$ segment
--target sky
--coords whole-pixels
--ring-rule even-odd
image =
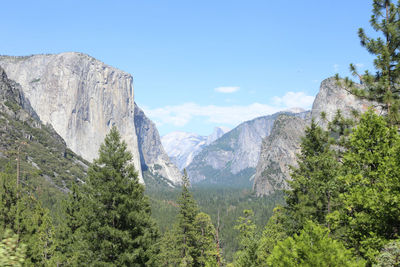
[[[373,57],[361,46],[357,34],[358,28],[363,27],[369,35],[375,35],[369,24],[373,0],[289,0],[283,1],[261,0],[225,0],[179,1],[175,0],[115,1],[2,1],[1,12],[2,24],[0,38],[0,55],[24,55],[73,51],[85,53],[133,75],[135,101],[156,124],[161,136],[173,131],[193,132],[203,135],[209,135],[215,126],[234,127],[246,120],[294,107],[310,109],[314,98],[318,92],[321,81],[337,73],[343,76],[349,76],[348,67],[351,62],[358,65],[360,70],[371,69]]]

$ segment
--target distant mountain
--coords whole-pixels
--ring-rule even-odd
[[[181,171],[188,166],[192,161],[195,156],[206,146],[210,144],[219,138],[224,134],[230,130],[224,127],[215,127],[213,133],[208,136],[201,136],[197,134],[178,131],[169,133],[161,138],[162,143],[165,150],[169,156],[172,162],[176,164]]]
[[[208,136],[206,141],[206,145],[209,145],[221,137],[226,133],[230,131],[230,129],[226,127],[215,127],[212,133]]]
[[[303,116],[302,113],[296,114],[288,112],[281,112],[271,115],[257,118],[243,123],[227,133],[209,145],[203,148],[201,152],[196,155],[191,163],[187,168],[189,177],[193,183],[212,183],[225,184],[231,186],[251,186],[250,178],[254,175],[260,153],[262,139],[270,134],[275,120],[279,115],[284,114],[295,116]]]

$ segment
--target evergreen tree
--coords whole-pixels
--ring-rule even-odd
[[[170,230],[165,233],[160,243],[160,254],[158,258],[158,266],[191,266],[196,267],[217,266],[218,257],[220,257],[217,252],[217,246],[215,240],[215,229],[208,214],[199,212],[197,204],[192,195],[189,189],[190,185],[186,170],[184,170],[182,189],[179,199],[178,198],[179,211],[176,224]]]
[[[368,70],[361,76],[353,63],[349,66],[354,76],[358,77],[364,86],[360,88],[347,78],[345,80],[344,87],[348,87],[354,94],[372,100],[378,101],[388,113],[388,119],[391,124],[398,124],[400,121],[399,111],[400,99],[400,87],[399,83],[400,71],[400,2],[396,5],[390,0],[374,0],[372,14],[370,22],[373,29],[382,35],[375,39],[367,36],[364,30],[360,28],[358,34],[360,38],[362,46],[366,48],[368,52],[376,56],[374,64],[377,73],[371,74]]]
[[[384,119],[370,110],[362,116],[359,124],[350,137],[348,149],[343,158],[343,174],[340,178],[344,186],[344,190],[338,199],[342,206],[329,216],[327,220],[331,221],[335,236],[345,241],[349,247],[352,247],[372,263],[378,251],[390,240],[398,238],[400,229],[400,157],[400,137],[396,129],[388,126]]]
[[[238,224],[235,228],[239,231],[240,247],[239,251],[235,254],[235,260],[232,266],[239,267],[254,267],[258,266],[257,252],[258,248],[258,237],[256,233],[256,226],[253,219],[255,213],[251,210],[243,210],[243,216],[239,217]]]
[[[67,200],[64,201],[63,206],[64,210],[62,219],[60,219],[61,224],[59,225],[57,233],[56,248],[57,260],[56,264],[66,266],[76,266],[91,258],[87,243],[83,238],[83,233],[82,233],[85,220],[85,209],[83,205],[86,201],[80,189],[77,185],[73,185],[70,193],[69,191]]]
[[[42,207],[40,202],[28,191],[24,190],[21,186],[16,184],[16,179],[15,175],[8,173],[0,173],[0,220],[1,230],[9,229],[18,235],[18,242],[23,242],[26,246],[26,255],[25,266],[46,266],[51,264],[51,259],[54,253],[54,231],[51,218],[48,210]]]
[[[215,229],[213,224],[212,224],[210,216],[203,212],[201,212],[196,215],[194,223],[195,227],[196,235],[196,245],[195,249],[197,250],[197,255],[199,266],[217,266],[217,261],[219,256],[217,250],[215,239]],[[220,261],[223,259],[219,259]]]
[[[260,239],[257,251],[257,262],[259,267],[267,267],[267,259],[270,255],[272,253],[273,249],[278,242],[282,241],[288,237],[286,233],[285,222],[286,218],[282,207],[278,206],[274,210],[273,216],[269,219]]]
[[[106,266],[149,266],[154,257],[153,251],[158,232],[151,218],[150,206],[144,192],[144,188],[139,182],[138,175],[131,163],[132,157],[131,153],[127,151],[127,145],[121,139],[117,130],[114,126],[99,149],[99,158],[95,160],[88,172],[88,177],[83,189],[85,197],[83,199],[85,208],[82,215],[83,224],[81,232],[88,247],[90,257],[90,265]],[[77,224],[73,222],[72,227]]]
[[[197,234],[195,224],[194,226],[195,219],[198,213],[198,206],[189,190],[190,185],[186,170],[184,170],[183,182],[182,187],[182,191],[180,197],[178,201],[179,207],[178,221],[179,237],[181,241],[180,254],[183,262],[188,266],[197,266],[197,260],[196,241]]]
[[[336,152],[331,149],[331,140],[328,132],[323,130],[312,121],[311,126],[306,129],[305,136],[302,140],[301,147],[301,152],[298,156],[298,168],[293,168],[291,176],[292,180],[289,182],[291,189],[286,192],[286,199],[287,205],[285,208],[286,218],[286,231],[289,236],[301,230],[306,220],[312,220],[321,224],[326,224],[325,216],[332,212],[334,207],[334,202],[340,189],[340,184],[337,179],[340,172],[340,165],[337,159]]]
[[[358,260],[354,258],[351,251],[345,248],[343,244],[329,237],[329,230],[310,221],[308,221],[304,226],[299,235],[295,235],[279,242],[274,248],[271,255],[268,257],[267,262],[268,266],[286,267],[293,266],[365,266],[364,260]]]

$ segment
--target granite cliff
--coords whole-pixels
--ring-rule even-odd
[[[75,153],[68,149],[64,141],[55,131],[50,125],[44,125],[41,121],[25,96],[19,84],[9,79],[3,69],[0,66],[0,167],[1,171],[5,171],[10,168],[14,171],[19,169],[19,182],[23,184],[27,188],[37,190],[38,187],[40,191],[39,197],[42,197],[46,205],[57,202],[61,193],[66,192],[72,184],[85,178],[88,163]],[[19,158],[20,164],[18,169],[16,159]]]
[[[140,155],[141,167],[144,172],[148,172],[152,175],[161,179],[165,180],[165,182],[171,186],[182,183],[182,175],[176,166],[172,164],[161,143],[161,140],[157,129],[154,123],[149,119],[146,116],[142,110],[135,104],[135,123]]]
[[[268,137],[264,138],[261,147],[260,158],[257,165],[253,188],[257,195],[257,196],[268,195],[277,190],[288,189],[287,179],[290,177],[290,171],[289,166],[296,166],[297,154],[300,148],[300,142],[307,124],[306,120],[298,117],[285,115],[280,115],[275,122],[271,133]]]
[[[259,196],[268,195],[272,193],[276,190],[289,189],[287,182],[290,178],[290,172],[287,166],[296,166],[296,160],[295,153],[299,151],[301,136],[303,136],[305,127],[309,125],[311,120],[306,117],[304,121],[283,119],[275,128],[282,134],[274,134],[263,140],[263,145],[261,149],[260,158],[257,167],[253,187],[255,194]],[[329,121],[333,119],[339,109],[344,117],[351,117],[354,112],[361,113],[365,112],[371,106],[375,108],[378,114],[380,112],[375,103],[358,98],[339,86],[335,78],[332,77],[325,80],[321,83],[319,92],[314,100],[311,112],[311,116],[317,124],[324,128],[326,128]],[[327,115],[325,120],[321,118],[321,111]]]
[[[111,127],[115,125],[118,129],[122,138],[127,144],[133,155],[133,162],[139,173],[139,178],[143,182],[138,141],[135,124],[134,92],[132,82],[132,75],[105,64],[98,60],[83,53],[69,52],[52,55],[37,55],[22,57],[0,56],[0,63],[9,77],[20,84],[24,94],[43,123],[51,125],[59,135],[63,138],[70,149],[87,160],[91,161],[98,156],[98,148]],[[169,177],[164,177],[168,179],[176,179]],[[168,169],[163,171],[168,174]],[[147,151],[143,152],[148,155]],[[144,156],[149,161],[148,157]]]

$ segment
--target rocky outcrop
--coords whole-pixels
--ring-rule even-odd
[[[310,118],[305,117],[305,122],[291,120],[287,120],[281,125],[276,127],[282,134],[282,138],[277,135],[271,136],[264,140],[253,186],[255,192],[258,196],[271,194],[274,191],[288,188],[287,182],[290,178],[290,173],[287,166],[296,164],[295,154],[298,148],[300,137],[303,135],[304,127],[310,124]],[[361,114],[368,110],[372,106],[378,114],[382,112],[378,104],[376,103],[356,97],[337,84],[336,78],[332,77],[325,80],[321,83],[320,90],[315,99],[312,107],[311,116],[317,124],[326,129],[329,121],[332,121],[339,109],[343,117],[350,118],[355,113]],[[322,118],[321,112],[325,112],[325,119]],[[355,85],[360,87],[363,85]]]
[[[369,107],[375,107],[378,113],[380,111],[376,103],[363,99],[357,97],[338,85],[336,79],[332,77],[322,81],[319,92],[316,97],[313,103],[311,114],[312,118],[316,121],[316,123],[324,128],[326,128],[329,121],[332,121],[336,114],[339,109],[342,115],[347,118],[351,117],[354,112],[361,114],[368,110]],[[325,120],[321,118],[321,112],[323,112],[327,115]],[[360,87],[362,85],[355,85]]]
[[[277,113],[272,115],[257,118],[243,123],[227,133],[203,149],[194,159],[187,169],[189,177],[193,183],[207,181],[213,183],[230,183],[231,185],[235,183],[250,184],[249,180],[254,174],[259,158],[262,139],[270,134],[275,120],[281,113]]]
[[[20,161],[20,171],[19,180],[29,189],[40,187],[46,197],[46,201],[54,203],[61,194],[68,191],[72,184],[82,180],[86,175],[88,161],[87,162],[67,148],[65,142],[54,130],[50,125],[45,125],[40,121],[38,116],[23,93],[19,84],[7,78],[5,71],[0,66],[0,169],[9,166],[15,170],[16,168],[16,156]]]
[[[306,120],[298,117],[285,115],[280,115],[275,122],[271,134],[263,140],[261,148],[260,157],[256,168],[256,172],[254,180],[253,189],[257,196],[269,195],[277,190],[289,189],[287,182],[290,177],[290,171],[289,166],[296,166],[296,154],[299,152],[301,139],[304,133],[307,124]]]
[[[153,176],[165,178],[167,183],[172,186],[181,183],[182,179],[182,175],[178,169],[170,160],[163,148],[158,131],[154,123],[146,117],[143,111],[135,104],[135,119],[136,133],[138,138],[138,142],[141,162],[141,167],[143,171],[149,171]]]
[[[122,71],[107,65],[85,54],[72,52],[53,55],[35,55],[27,57],[12,57],[4,56],[0,57],[0,64],[4,69],[9,77],[21,85],[24,94],[29,100],[33,108],[44,123],[51,124],[56,131],[65,141],[68,147],[84,158],[90,161],[97,157],[99,148],[110,128],[114,125],[118,128],[123,139],[127,144],[134,157],[133,162],[141,177],[140,160],[134,122],[134,95],[131,75]]]

